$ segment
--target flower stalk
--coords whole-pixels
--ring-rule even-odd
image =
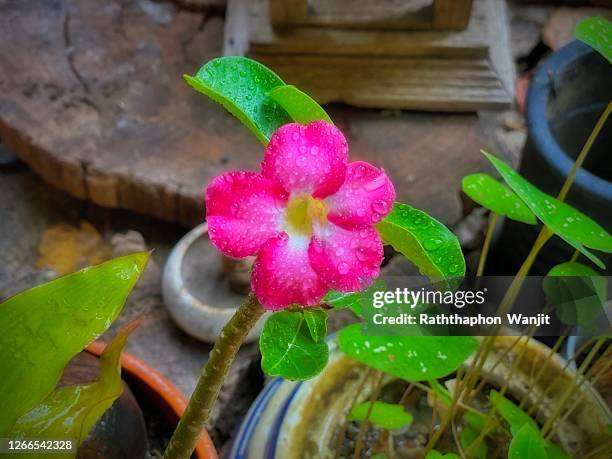
[[[189,459],[194,449],[217,398],[223,382],[242,343],[264,312],[263,307],[251,293],[223,329],[211,352],[186,409],[176,429],[171,438],[163,457],[165,459]]]

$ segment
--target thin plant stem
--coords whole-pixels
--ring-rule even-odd
[[[476,279],[480,278],[483,274],[486,261],[490,246],[491,239],[499,217],[499,214],[492,212],[490,216],[487,230],[483,244],[480,256],[476,274]]]
[[[595,125],[582,149],[581,150],[570,171],[558,195],[558,199],[562,201],[565,199],[569,191],[577,173],[582,166],[591,148],[604,125],[612,110],[612,101],[610,101]]]
[[[572,396],[576,388],[581,384],[584,377],[582,376],[601,347],[605,343],[606,337],[599,337],[593,347],[578,370],[575,378],[569,386],[568,386],[545,423],[541,430],[543,436],[546,436],[552,428],[554,423],[567,402]],[[576,381],[578,381],[578,385],[576,385]]]
[[[378,372],[377,378],[374,384],[368,408],[365,419],[361,422],[359,431],[355,446],[354,455],[354,459],[359,459],[362,450],[364,445],[364,438],[366,434],[369,429],[369,418],[373,409],[374,405],[380,394],[382,388],[383,372]]]
[[[226,375],[242,343],[264,312],[262,306],[251,293],[223,329],[211,352],[186,409],[175,430],[163,455],[163,459],[189,459],[194,449],[218,395]]]
[[[575,250],[570,260],[570,262],[576,262],[580,254],[580,252],[579,250]]]

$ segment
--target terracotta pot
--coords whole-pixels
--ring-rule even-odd
[[[133,378],[137,382],[138,388],[142,390],[159,409],[162,414],[166,416],[172,425],[176,424],[187,406],[187,398],[164,375],[129,353],[124,352],[121,359],[122,371]],[[207,432],[203,431],[194,451],[196,459],[218,459],[218,454]],[[85,350],[95,356],[100,356],[106,347],[106,342],[94,341]]]
[[[324,371],[314,379],[303,382],[291,382],[278,378],[271,381],[253,404],[242,425],[235,442],[230,459],[301,459],[309,458],[326,459],[334,457],[336,428],[343,423],[351,407],[358,389],[368,370],[365,366],[342,354],[333,340],[330,344],[330,360]],[[607,437],[607,426],[612,417],[608,408],[598,394],[587,383],[575,394],[584,394],[584,399],[569,418],[555,429],[556,436],[561,438],[560,444],[573,455],[591,449]],[[529,384],[530,375],[541,367],[550,349],[538,341],[524,339],[523,345],[528,346],[515,373],[509,378],[511,362],[517,357],[520,345],[516,345],[495,369],[493,365],[518,337],[498,337],[490,357],[483,368],[491,385],[500,387],[504,381],[509,380],[507,395],[521,401]],[[544,398],[541,408],[533,414],[538,421],[545,421],[555,400],[563,393],[574,373],[571,368],[563,369],[565,362],[557,353],[549,362],[550,370],[545,371],[525,406],[551,385],[550,395]],[[371,384],[365,384],[358,398],[358,402],[369,399]],[[393,380],[390,376],[386,383]]]

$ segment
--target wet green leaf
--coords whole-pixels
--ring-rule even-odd
[[[510,426],[511,434],[516,435],[521,428],[526,424],[538,431],[538,427],[535,421],[520,408],[495,390],[491,390],[489,397],[492,403],[503,418]]]
[[[578,262],[565,262],[552,268],[543,281],[543,287],[548,303],[554,306],[560,320],[564,323],[570,325],[578,325],[584,328],[590,328],[595,320],[603,311],[603,305],[607,298],[607,280],[591,268]]]
[[[262,356],[261,367],[268,376],[279,376],[292,380],[304,380],[316,376],[326,365],[329,355],[328,344],[324,341],[316,342],[313,338],[305,317],[300,311],[283,311],[272,314],[265,323],[260,338],[260,349]]]
[[[549,459],[545,449],[546,447],[545,441],[541,438],[540,434],[530,424],[526,423],[520,428],[511,441],[509,449],[508,459]]]
[[[81,445],[97,421],[123,392],[120,358],[127,339],[136,324],[130,326],[120,331],[105,350],[100,359],[100,374],[96,382],[89,384],[70,386],[58,388],[31,410],[19,418],[9,434],[11,438],[69,438],[75,440],[77,445]],[[76,452],[68,454],[59,454],[54,457],[76,457]]]
[[[327,333],[327,321],[328,317],[327,313],[323,310],[319,309],[305,309],[304,312],[304,317],[306,321],[309,331],[313,340],[317,343],[325,340]]]
[[[195,76],[184,75],[186,82],[195,89],[224,106],[229,112],[240,120],[262,143],[267,144],[273,132],[283,125],[292,122],[291,117],[280,105],[268,96],[269,91],[285,84],[276,74],[262,64],[247,58],[238,56],[229,56],[213,59],[200,68]]]
[[[292,118],[296,122],[304,124],[314,121],[321,120],[326,121],[333,124],[332,120],[322,107],[313,99],[308,95],[292,85],[286,85],[277,87],[269,91],[268,96],[285,110]]]
[[[368,417],[368,413],[371,404],[370,400],[353,406],[347,418],[350,421],[363,421],[367,418],[371,423],[377,427],[390,430],[402,428],[413,422],[413,416],[403,408],[404,406],[397,404],[392,404],[379,401],[375,401]]]
[[[469,457],[474,457],[478,459],[486,459],[488,450],[487,445],[484,440],[481,440],[477,447],[475,446],[469,449],[471,445],[476,441],[477,441],[480,435],[480,431],[466,424],[463,428],[460,434],[459,439],[464,452],[468,450],[468,448],[470,452]]]
[[[590,46],[601,54],[612,64],[612,22],[602,17],[597,16],[582,20],[576,25],[575,34],[576,38]]]
[[[612,252],[612,236],[594,221],[569,205],[541,191],[522,177],[508,165],[494,156],[483,151],[484,155],[488,158],[510,187],[525,203],[532,211],[549,229],[583,254],[602,269],[606,267],[600,259],[591,252],[586,247],[608,253]]]
[[[570,456],[562,449],[559,446],[549,443],[545,446],[545,450],[549,459],[570,459]]]
[[[425,459],[460,459],[458,455],[454,453],[450,453],[444,454],[441,453],[436,450],[430,450],[425,457]]]
[[[367,302],[371,300],[372,294],[376,291],[383,291],[386,287],[386,283],[381,279],[377,279],[369,288],[360,292],[349,292],[349,293],[330,290],[326,295],[323,300],[324,303],[336,309],[343,309],[350,308],[357,317],[362,317],[363,313],[363,309],[362,306],[364,301]]]
[[[20,416],[29,411],[51,393],[59,380],[64,367],[72,358],[106,330],[118,315],[149,257],[149,253],[136,253],[85,269],[18,294],[0,305],[0,393],[3,399],[0,414],[0,437],[4,435]]]
[[[537,221],[535,216],[518,196],[510,189],[487,174],[480,173],[465,176],[462,181],[462,187],[464,192],[474,201],[484,207],[500,215],[503,215],[514,220],[529,224],[535,224]]]
[[[362,324],[353,324],[342,329],[338,335],[338,343],[342,351],[350,357],[363,363],[368,366],[409,381],[419,381],[435,379],[448,375],[457,369],[478,346],[478,342],[475,338],[468,336],[365,336],[362,331]]]
[[[442,282],[445,288],[455,288],[461,281],[465,273],[465,262],[458,239],[447,227],[424,212],[402,203],[395,203],[392,210],[387,217],[376,225],[383,242],[390,245],[417,266],[422,274],[428,277],[434,282]]]

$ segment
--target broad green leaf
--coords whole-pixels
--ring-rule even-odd
[[[570,456],[563,449],[556,445],[549,443],[545,446],[545,448],[548,458],[549,459],[570,459]]]
[[[603,311],[603,305],[607,298],[607,281],[593,269],[578,262],[565,262],[552,268],[543,281],[543,287],[548,303],[554,306],[560,320],[564,323],[570,325],[578,325],[585,328],[591,327],[594,321]]]
[[[279,376],[292,380],[304,380],[316,376],[326,365],[329,355],[328,344],[324,341],[316,342],[312,336],[305,318],[301,312],[282,311],[273,314],[269,317],[265,324],[260,337],[260,348],[262,356],[261,367],[268,376]]]
[[[470,446],[478,439],[480,435],[479,433],[480,431],[466,424],[463,428],[459,436],[459,439],[464,452],[469,450],[470,452],[469,457],[474,457],[480,459],[486,459],[487,455],[487,445],[484,440],[481,440],[477,447],[476,445],[470,449]]]
[[[240,120],[262,143],[267,144],[273,132],[283,125],[292,122],[291,118],[285,110],[268,96],[269,90],[286,84],[276,74],[262,64],[248,58],[237,56],[215,58],[202,66],[195,76],[184,75],[186,82],[195,89],[224,106],[229,112]]]
[[[454,453],[450,453],[444,454],[441,453],[436,450],[430,450],[425,457],[425,459],[460,459],[458,455]]]
[[[322,107],[313,99],[308,95],[292,85],[286,85],[277,87],[269,91],[268,96],[285,110],[292,118],[296,122],[304,124],[308,123],[312,121],[322,120],[333,124],[332,120]]]
[[[447,227],[424,212],[402,203],[395,203],[390,213],[380,222],[376,226],[383,242],[390,245],[397,251],[401,253],[418,267],[421,273],[435,282],[443,281],[448,288],[454,288],[459,284],[465,273],[465,262],[458,239]]]
[[[518,196],[510,189],[487,174],[480,173],[465,176],[462,181],[462,187],[464,192],[474,201],[484,207],[500,215],[503,215],[514,220],[529,224],[535,224],[537,221],[535,216]]]
[[[362,305],[364,301],[370,301],[372,294],[372,292],[384,290],[386,287],[386,283],[381,279],[377,279],[369,288],[360,292],[352,292],[348,293],[331,290],[327,293],[323,300],[324,303],[336,309],[343,309],[350,308],[357,317],[362,317],[363,313]]]
[[[319,309],[305,309],[304,312],[304,317],[306,321],[309,331],[313,340],[317,343],[325,340],[327,333],[327,321],[328,317],[327,313],[323,310]]]
[[[608,253],[612,252],[612,236],[598,224],[588,217],[572,207],[541,191],[522,177],[508,165],[494,156],[483,151],[484,155],[488,158],[513,191],[519,196],[538,218],[553,232],[579,251],[601,268],[605,268],[603,262],[586,248],[596,249]]]
[[[29,411],[52,392],[60,378],[62,371],[70,359],[103,333],[118,315],[149,257],[149,253],[137,253],[116,259],[85,269],[18,294],[0,305],[0,387],[2,398],[2,408],[0,412],[0,437],[4,435],[20,416]]]
[[[537,430],[536,430],[529,424],[524,424],[514,436],[510,444],[509,449],[508,459],[549,459],[545,449],[546,445]]]
[[[576,38],[590,46],[601,54],[612,64],[612,22],[602,17],[597,16],[582,20],[576,25],[575,34]]]
[[[435,379],[448,375],[457,369],[478,346],[478,342],[475,338],[468,336],[365,336],[362,332],[362,324],[353,324],[342,329],[338,335],[338,342],[342,351],[350,357],[368,366],[409,381],[419,381]]]
[[[496,391],[495,390],[491,390],[489,397],[493,405],[502,417],[510,426],[511,433],[516,436],[518,432],[524,425],[530,425],[537,433],[538,429],[536,422],[519,407]]]
[[[472,428],[476,432],[480,432],[485,426],[486,414],[479,415],[471,411],[466,411],[463,416],[466,426]],[[452,402],[452,398],[448,390],[437,381],[432,379],[429,383],[432,390],[439,400],[443,402],[445,405],[450,406]]]
[[[10,434],[11,438],[69,438],[75,440],[78,446],[85,440],[97,421],[122,393],[123,389],[120,360],[123,349],[130,333],[138,323],[132,323],[118,333],[105,350],[100,359],[100,374],[96,382],[89,384],[70,386],[58,388],[48,396],[38,405],[18,419]],[[59,455],[65,457],[76,457],[75,453]]]
[[[373,455],[372,454],[371,459],[389,459],[387,455],[383,453],[377,453]]]
[[[371,404],[370,400],[353,406],[347,418],[350,421],[362,421],[367,420],[377,427],[390,430],[402,428],[413,422],[413,416],[405,410],[403,405],[386,403],[387,402],[375,401],[368,417],[368,413]]]

